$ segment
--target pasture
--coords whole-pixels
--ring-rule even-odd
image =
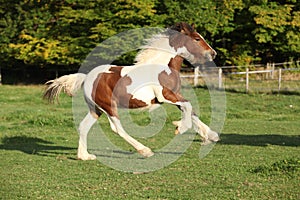
[[[43,86],[11,86],[1,85],[0,90],[0,150],[1,162],[0,179],[1,183],[0,192],[0,199],[170,199],[299,199],[300,193],[299,179],[300,175],[300,95],[290,95],[244,94],[236,92],[226,92],[227,111],[225,124],[221,136],[221,140],[205,158],[199,159],[199,151],[200,145],[199,136],[196,136],[191,146],[177,161],[160,170],[144,174],[135,174],[122,172],[114,170],[97,161],[76,161],[78,135],[73,123],[72,104],[71,98],[61,95],[60,105],[51,105],[41,99]],[[201,108],[200,118],[208,124],[210,117],[210,99],[208,91],[202,88],[195,88]],[[161,138],[172,138],[174,133],[174,127],[170,122],[179,117],[181,113],[176,109],[170,109],[172,119],[168,119]],[[162,145],[155,135],[153,139],[141,140],[155,151],[155,147]],[[107,132],[110,137],[125,148],[131,148],[111,132]],[[105,130],[110,131],[106,119],[103,115],[100,121]],[[140,124],[146,123],[147,116],[136,116]]]

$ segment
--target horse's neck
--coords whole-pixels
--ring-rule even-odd
[[[170,68],[175,70],[179,72],[181,68],[183,62],[183,58],[180,56],[169,53],[165,51],[160,51],[148,49],[147,50],[143,50],[136,58],[137,61],[135,65],[138,66],[138,65],[147,64],[155,64],[168,65]]]

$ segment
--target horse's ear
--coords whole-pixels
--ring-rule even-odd
[[[178,22],[180,23],[177,23],[170,28],[173,30],[175,30],[184,34],[188,35],[192,32],[194,31],[192,29],[191,31],[190,25],[186,23],[182,22]]]
[[[191,34],[194,30],[191,30],[191,28],[189,24],[185,23],[182,25],[182,29],[181,32],[187,35]]]
[[[169,28],[172,28],[170,29],[180,32],[184,31],[183,30],[183,28],[182,23],[178,22],[180,23],[177,23]]]
[[[193,23],[192,22],[191,26],[194,31],[195,29],[195,24]]]

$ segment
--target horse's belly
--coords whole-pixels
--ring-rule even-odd
[[[149,106],[151,105],[153,100],[155,99],[155,95],[153,90],[153,86],[148,85],[150,86],[145,86],[137,89],[133,92],[131,93],[132,95],[131,101],[137,100],[145,102],[146,105],[144,106]]]

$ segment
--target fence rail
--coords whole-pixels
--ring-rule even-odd
[[[283,63],[275,63],[267,64],[266,68],[268,69],[264,70],[258,70],[250,71],[249,68],[254,66],[259,67],[264,67],[264,65],[252,65],[248,67],[246,67],[245,71],[233,72],[229,72],[223,73],[224,69],[234,68],[238,68],[242,66],[230,66],[232,67],[227,66],[219,67],[218,70],[218,85],[217,87],[222,90],[225,86],[223,81],[226,77],[230,76],[241,75],[245,75],[245,85],[244,85],[246,93],[248,93],[250,87],[249,83],[250,79],[250,74],[266,74],[265,76],[267,80],[277,81],[276,88],[278,92],[279,93],[282,89],[282,80],[283,82],[282,73],[285,71],[300,71],[300,68],[275,68],[275,66],[291,65],[294,63],[290,62],[287,62]],[[194,70],[194,74],[186,75],[181,75],[181,78],[193,78],[193,82],[194,86],[200,85],[199,84],[199,78],[203,78],[205,75],[201,74],[198,66]],[[296,63],[297,67],[299,65],[299,61],[297,61]],[[300,92],[300,84],[299,87],[295,90],[299,89],[299,93]],[[276,78],[275,79],[275,74],[277,74]]]
[[[274,80],[278,82],[276,88],[279,92],[282,88],[282,84],[284,86],[285,76],[283,76],[285,71],[300,71],[300,61],[295,62],[271,63],[264,65],[258,64],[260,65],[238,66],[223,66],[218,68],[217,79],[218,77],[218,84],[216,87],[220,88],[225,87],[223,79],[225,79],[229,76],[230,77],[238,77],[246,75],[245,80],[245,87],[247,93],[249,90],[249,83],[251,76],[248,75],[255,74],[265,74],[267,80]],[[75,73],[77,70],[54,68],[56,69],[48,69],[34,68],[14,69],[4,69],[0,67],[0,86],[2,83],[11,84],[23,83],[38,84],[43,83],[50,79],[63,75],[70,73]],[[207,75],[200,73],[199,67],[194,69],[194,74],[181,74],[181,78],[192,79],[195,86],[199,85],[199,78],[203,78]],[[297,83],[293,85],[299,88],[296,90],[300,90],[300,75]],[[265,68],[265,70],[257,70],[251,71],[254,67]],[[246,68],[246,71],[237,71],[238,68]],[[281,68],[277,66],[282,66],[285,68]],[[297,68],[293,68],[296,64]],[[274,76],[278,74],[276,77],[276,80]],[[230,70],[232,72],[227,72]]]

